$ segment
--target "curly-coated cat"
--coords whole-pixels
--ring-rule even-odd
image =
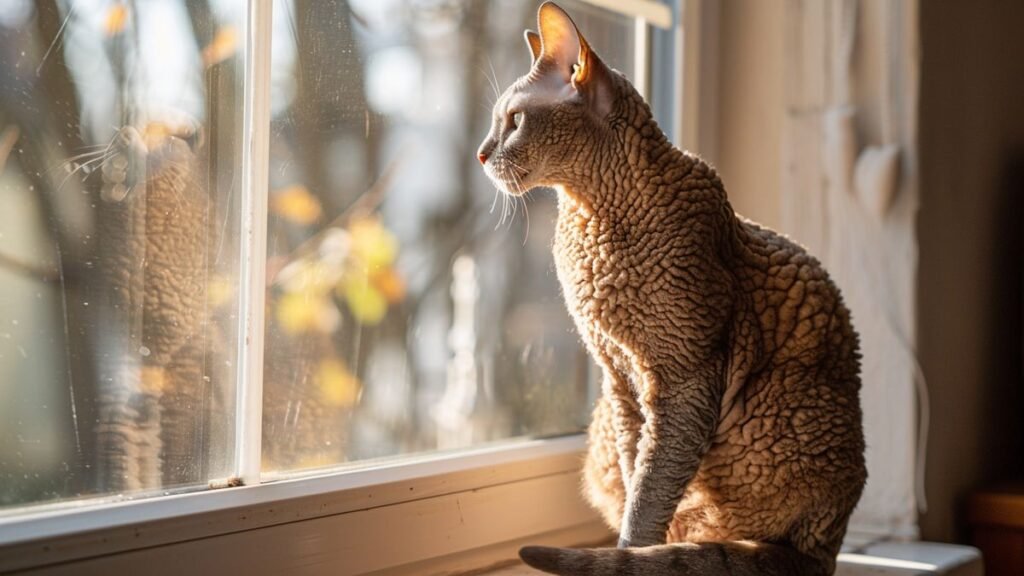
[[[495,104],[492,127],[478,153],[487,175],[508,195],[540,186],[554,187],[559,203],[554,255],[566,303],[587,348],[603,371],[603,390],[591,423],[584,478],[587,497],[620,535],[619,548],[580,550],[527,547],[520,554],[529,565],[557,574],[677,575],[699,574],[832,575],[848,520],[866,481],[861,413],[858,338],[839,292],[818,262],[793,241],[735,215],[718,174],[698,157],[674,148],[653,120],[649,106],[622,75],[605,66],[561,8],[545,2],[538,15],[540,33],[525,33],[534,60],[530,71],[507,90]]]

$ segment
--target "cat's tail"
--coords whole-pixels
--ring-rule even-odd
[[[775,544],[744,542],[714,542],[697,544],[671,544],[641,548],[618,549],[614,548],[575,549],[528,546],[521,549],[519,555],[525,563],[539,570],[563,576],[686,576],[690,575],[713,576],[826,576],[832,573],[834,565],[827,565],[790,547]]]

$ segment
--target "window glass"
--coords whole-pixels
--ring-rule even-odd
[[[0,507],[94,495],[134,496],[199,486],[230,474],[233,443],[240,144],[245,0],[136,1],[102,0],[3,0],[0,4],[0,184],[4,208],[0,213]]]
[[[588,420],[593,394],[588,377],[588,361],[562,302],[550,252],[556,200],[550,191],[535,191],[525,202],[502,197],[483,175],[474,154],[487,129],[496,94],[529,68],[529,53],[522,36],[524,28],[535,28],[536,4],[521,1],[365,0],[306,2],[274,2],[268,257],[268,282],[263,425],[263,466],[271,474],[409,453],[460,448],[514,437],[555,435],[580,431]],[[630,75],[633,62],[633,20],[574,2],[564,2],[592,44],[610,65]]]

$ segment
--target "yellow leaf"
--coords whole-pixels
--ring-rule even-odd
[[[275,316],[279,324],[284,331],[293,334],[312,331],[327,333],[335,331],[341,321],[337,309],[329,299],[321,295],[288,292],[281,295],[276,301]]]
[[[316,375],[316,381],[318,385],[321,397],[328,405],[336,407],[350,407],[358,401],[361,389],[361,383],[347,368],[343,362],[335,358],[325,358],[319,364]]]
[[[317,260],[309,258],[302,258],[288,264],[278,274],[278,279],[287,292],[319,295],[328,293],[340,280],[345,272],[340,263],[323,260]]]
[[[207,301],[211,307],[215,308],[227,303],[231,300],[234,294],[234,286],[229,279],[221,275],[216,275],[209,280],[206,291]]]
[[[373,284],[383,295],[388,303],[395,303],[400,301],[404,298],[405,292],[405,285],[403,279],[391,266],[373,275],[372,280]]]
[[[379,218],[373,217],[356,219],[350,224],[349,229],[352,247],[352,255],[364,263],[370,272],[376,271],[381,267],[388,266],[395,260],[399,248],[397,239],[384,227]]]
[[[108,10],[104,23],[104,29],[107,36],[113,36],[118,34],[124,30],[127,21],[128,9],[126,5],[121,3],[115,3]]]
[[[299,333],[308,329],[311,324],[315,310],[310,299],[299,293],[285,293],[278,298],[276,304],[276,318],[282,329],[290,333]]]
[[[277,191],[272,196],[270,209],[286,219],[299,224],[308,225],[318,220],[323,212],[318,199],[309,192],[307,188],[301,185],[293,185]]]
[[[205,66],[210,67],[227,59],[233,55],[238,49],[237,31],[233,26],[224,26],[218,29],[212,41],[203,50],[202,58]]]
[[[349,309],[358,322],[365,325],[376,325],[382,320],[387,311],[387,301],[385,297],[379,290],[364,279],[349,279],[342,284],[341,290]]]

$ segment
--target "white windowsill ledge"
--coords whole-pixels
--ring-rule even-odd
[[[900,576],[923,575],[963,576],[984,576],[981,552],[975,548],[968,546],[928,542],[883,542],[869,545],[860,550],[840,554],[836,576]]]

